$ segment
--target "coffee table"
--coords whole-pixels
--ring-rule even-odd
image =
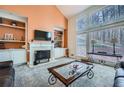
[[[92,69],[94,68],[94,65],[92,63],[88,62],[84,62],[75,60],[76,61],[72,61],[68,63],[63,64],[48,68],[49,73],[51,73],[51,74],[48,79],[48,83],[51,85],[54,85],[56,82],[58,78],[67,88],[72,82],[73,82],[79,78],[83,76],[84,76],[88,75],[86,76],[90,79],[92,79],[94,75],[94,73]]]

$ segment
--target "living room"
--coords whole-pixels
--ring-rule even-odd
[[[124,57],[123,59],[124,51],[124,27],[123,29],[124,21],[124,5],[0,5],[0,69],[0,86],[3,87],[66,87],[124,87]]]

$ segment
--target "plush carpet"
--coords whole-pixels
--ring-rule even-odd
[[[30,69],[27,65],[23,65],[15,67],[14,66],[15,70],[15,87],[64,87],[64,84],[62,83],[58,80],[57,79],[57,83],[54,85],[49,85],[48,82],[48,78],[50,75],[50,74],[47,69],[47,68],[57,65],[69,62],[74,60],[75,59],[67,58],[60,58],[53,62],[43,63],[35,66],[31,68]],[[114,68],[106,66],[105,66],[98,64],[94,64],[95,66],[93,70],[94,72],[94,77],[92,79],[88,79],[87,76],[81,77],[79,78],[70,85],[72,87],[112,87],[114,82],[114,78],[115,72]]]

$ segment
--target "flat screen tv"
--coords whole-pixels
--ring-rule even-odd
[[[51,41],[51,32],[48,32],[39,30],[35,30],[34,33],[34,39],[37,40],[50,41]]]

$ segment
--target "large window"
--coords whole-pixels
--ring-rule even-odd
[[[76,43],[77,43],[76,47],[77,45],[76,50],[76,54],[77,56],[81,56],[85,57],[86,55],[86,43],[87,39],[86,41],[87,37],[87,34],[78,34],[77,36],[77,40]]]
[[[119,27],[118,26],[121,24],[119,23],[124,23],[124,5],[108,5],[110,6],[106,6],[100,9],[97,10],[99,11],[89,13],[87,17],[85,15],[85,17],[83,16],[77,17],[76,24],[77,37],[76,54],[79,56],[86,56],[86,52],[88,52],[92,51],[91,41],[94,40],[96,41],[95,46],[95,52],[104,52],[111,53],[112,55],[113,48],[112,39],[116,37],[117,38],[116,47],[116,53],[124,55],[124,27]],[[118,28],[112,27],[110,26],[112,25],[116,25]],[[102,28],[104,30],[97,30],[95,29],[100,29]],[[90,47],[89,47],[85,45],[90,45]],[[85,51],[88,50],[90,51]],[[90,33],[89,31],[90,29]],[[122,26],[122,24],[121,25]]]
[[[100,9],[97,11],[89,14],[89,16],[79,16],[76,21],[76,29],[79,33],[79,31],[85,31],[83,30],[87,31],[87,29],[92,29],[94,27],[99,27],[99,25],[103,26],[107,24],[111,24],[116,22],[120,22],[120,21],[124,20],[123,17],[124,19],[124,5],[108,5],[110,6],[106,6],[101,9]]]
[[[94,25],[102,24],[103,22],[103,15],[102,11],[99,11],[97,12],[93,14],[92,13],[91,19],[91,23]]]
[[[120,17],[124,17],[124,5],[119,5],[118,8],[119,17],[122,18]]]
[[[76,28],[77,32],[81,32],[85,30],[86,30],[87,24],[88,26],[87,19],[86,17],[79,17],[76,21]]]
[[[111,54],[113,54],[113,44],[112,39],[115,38],[116,38],[116,43],[115,44],[116,48],[116,52],[117,54],[121,54],[124,55],[124,28],[122,27],[117,27],[119,28],[114,28],[106,29],[101,31],[97,31],[91,32],[89,33],[90,41],[90,45],[91,43],[92,44],[92,40],[93,40],[96,42],[94,43],[95,47],[94,52],[105,52]],[[92,51],[92,45],[91,45],[90,50],[91,53]]]
[[[116,17],[117,11],[115,10],[117,10],[116,7],[117,6],[112,5],[110,6],[105,7],[102,11],[103,11],[104,21],[105,22],[110,22],[116,19]]]

